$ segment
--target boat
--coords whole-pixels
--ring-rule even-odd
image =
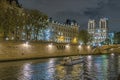
[[[79,57],[80,58],[74,57],[65,57],[61,63],[62,65],[66,66],[70,66],[78,64],[83,62],[84,59]]]

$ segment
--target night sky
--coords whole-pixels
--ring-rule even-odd
[[[19,2],[24,8],[33,9],[37,9],[46,14],[50,17],[51,17],[55,20],[59,21],[60,22],[65,22],[66,19],[74,19],[78,22],[82,29],[87,29],[87,25],[88,19],[96,19],[98,23],[98,21],[99,19],[105,17],[109,19],[109,29],[112,31],[120,31],[120,0],[19,0]]]

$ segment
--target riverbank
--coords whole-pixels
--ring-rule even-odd
[[[32,41],[34,42],[17,41],[1,41],[0,44],[0,61],[4,61],[17,60],[32,59],[43,58],[58,57],[73,55],[79,55],[81,51],[81,53],[83,53],[82,51],[84,50],[80,50],[83,48],[78,48],[79,45],[77,44],[73,44],[61,43],[45,42],[39,42],[41,41],[36,42]],[[88,53],[84,51],[85,55],[86,54]]]
[[[4,41],[0,42],[0,61],[7,61],[22,60],[35,59],[46,58],[61,57],[70,56],[85,55],[94,55],[105,54],[109,53],[104,51],[106,50],[102,50],[103,48],[102,49],[98,48],[93,49],[89,46],[81,46],[77,44],[73,44],[61,43],[43,42],[32,42],[16,41],[18,42],[14,41]],[[100,52],[103,51],[102,53]]]
[[[47,55],[49,54],[45,55],[43,55],[39,56],[41,55],[35,56],[31,56],[27,57],[29,56],[25,57],[26,56],[22,57],[21,56],[14,58],[16,57],[6,58],[4,56],[4,59],[1,59],[0,62],[6,62],[13,61],[17,61],[28,60],[32,60],[41,59],[54,58],[66,57],[73,56],[79,56],[92,55],[110,55],[108,54],[104,54],[98,53],[100,54],[57,54]]]

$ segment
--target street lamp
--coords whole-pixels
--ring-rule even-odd
[[[24,46],[27,47],[29,46],[29,42],[28,41],[24,43]]]

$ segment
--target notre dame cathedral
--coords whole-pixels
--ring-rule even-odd
[[[108,37],[108,19],[106,18],[101,18],[99,21],[99,25],[100,26],[96,27],[96,21],[95,20],[91,20],[91,18],[88,22],[88,33],[92,35],[93,38],[92,45],[96,46],[97,45],[101,45],[101,42],[104,42]]]

